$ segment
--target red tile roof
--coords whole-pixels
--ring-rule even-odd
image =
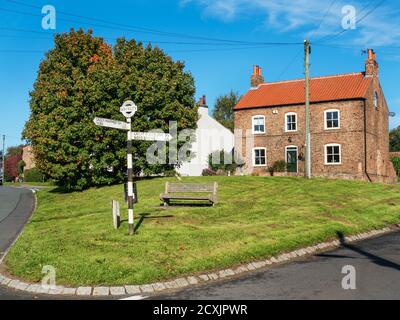
[[[364,99],[367,91],[372,79],[364,77],[364,72],[314,78],[310,80],[310,103],[333,101],[356,99]],[[304,93],[305,79],[270,83],[265,83],[254,89],[250,89],[242,98],[234,108],[234,110],[250,109],[250,108],[279,106],[301,104],[305,104],[305,91]]]

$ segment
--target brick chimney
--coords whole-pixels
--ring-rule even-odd
[[[264,83],[264,78],[262,75],[262,70],[258,65],[254,65],[253,68],[253,73],[251,76],[251,87],[253,88],[257,87],[261,84]]]
[[[198,105],[199,105],[199,107],[198,111],[200,115],[208,115],[208,106],[206,100],[206,95],[202,95],[204,96],[200,97]]]
[[[368,49],[368,57],[365,64],[365,71],[366,77],[370,77],[379,76],[379,65],[377,61],[376,60],[376,54],[373,49]]]
[[[202,95],[204,96],[200,97],[199,104],[200,107],[203,107],[208,108],[206,101],[206,95]]]

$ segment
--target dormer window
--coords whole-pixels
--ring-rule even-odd
[[[377,92],[375,92],[374,95],[374,105],[375,109],[378,109],[379,107],[379,96]]]

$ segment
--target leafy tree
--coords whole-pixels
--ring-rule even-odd
[[[239,102],[240,98],[238,93],[231,91],[229,94],[223,95],[217,98],[214,108],[213,117],[223,125],[229,129],[233,132],[234,128],[234,114],[233,109],[235,105]]]
[[[194,81],[190,73],[184,72],[184,65],[181,61],[175,62],[161,50],[150,46],[144,47],[140,42],[118,39],[114,52],[116,61],[119,67],[119,71],[122,75],[119,84],[119,89],[122,95],[136,102],[139,109],[132,120],[132,124],[136,131],[147,131],[153,129],[160,129],[165,132],[169,131],[169,121],[177,121],[177,128],[178,132],[184,129],[195,129],[198,118],[198,114],[195,105],[194,96],[195,92]],[[145,160],[144,154],[152,142],[135,141],[134,146],[134,155],[141,155],[134,164],[134,170],[137,174],[142,171],[146,174],[154,174],[167,173],[173,171],[175,165],[149,165]],[[181,140],[178,144],[178,149],[186,142]],[[174,159],[167,158],[167,162],[173,162]],[[167,155],[169,154],[167,147]]]
[[[45,180],[44,175],[36,168],[31,168],[33,169],[25,170],[24,175],[24,181],[27,182],[44,182]]]
[[[22,155],[23,151],[23,147],[25,147],[22,145],[18,145],[20,146],[12,146],[7,149],[6,156],[9,156]]]
[[[390,146],[390,151],[393,152],[400,152],[400,125],[398,128],[391,130],[389,134]]]
[[[392,162],[396,171],[397,175],[400,177],[400,157],[395,157],[391,159]]]
[[[158,48],[144,47],[134,41],[118,40],[114,51],[102,38],[94,37],[90,30],[86,33],[82,30],[72,30],[68,33],[55,35],[55,48],[47,54],[45,60],[41,63],[30,101],[31,114],[24,131],[24,137],[32,144],[38,169],[61,186],[73,189],[82,189],[96,185],[112,184],[123,180],[126,173],[126,133],[119,130],[97,127],[93,122],[94,116],[126,121],[119,109],[123,102],[128,99],[134,100],[140,109],[133,119],[133,130],[168,129],[168,120],[179,120],[180,128],[194,128],[197,120],[194,105],[194,82],[192,76],[184,71],[183,63],[173,61]],[[166,165],[155,168],[146,163],[145,152],[149,143],[134,142],[134,172],[155,173],[172,168]]]
[[[26,163],[22,160],[21,159],[18,163],[18,171],[21,176],[24,172],[24,169],[26,165]]]
[[[19,178],[19,170],[18,165],[19,163],[22,159],[22,154],[18,154],[14,155],[7,156],[6,155],[4,167],[5,165],[5,177],[7,181],[14,181],[18,176]]]

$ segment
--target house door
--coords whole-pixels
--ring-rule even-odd
[[[286,156],[287,168],[289,173],[297,173],[298,171],[298,151],[297,147],[287,147],[286,150]]]

